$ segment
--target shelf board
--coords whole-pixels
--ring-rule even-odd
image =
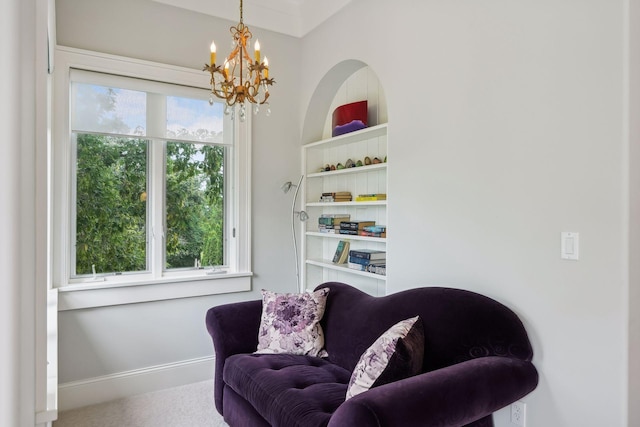
[[[354,201],[348,202],[310,202],[306,203],[306,207],[327,207],[350,206],[386,206],[388,201],[384,200],[382,201],[368,201],[358,202]]]
[[[338,271],[351,274],[362,276],[379,280],[386,281],[386,276],[352,269],[343,264],[335,264],[328,260],[308,259],[306,261],[307,264]]]
[[[387,124],[385,123],[373,126],[360,130],[329,138],[313,142],[303,145],[305,149],[323,145],[327,146],[336,145],[370,139],[387,134]]]
[[[326,233],[321,232],[307,231],[305,235],[310,236],[337,239],[346,240],[363,241],[383,243],[386,243],[386,238],[372,237],[367,236],[351,235],[344,234]]]
[[[373,171],[387,168],[387,162],[382,163],[374,164],[363,166],[347,168],[339,170],[319,172],[311,173],[307,174],[307,178],[321,178],[339,175],[357,173],[361,173]]]

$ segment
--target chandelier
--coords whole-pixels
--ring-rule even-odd
[[[269,96],[268,86],[276,82],[269,77],[269,66],[266,56],[261,63],[260,44],[257,39],[254,46],[254,61],[250,56],[247,48],[247,44],[253,35],[243,21],[243,1],[240,0],[240,21],[238,25],[229,29],[232,35],[232,50],[222,65],[216,65],[216,45],[212,41],[211,46],[210,64],[205,64],[203,71],[209,71],[211,75],[211,96],[209,101],[212,105],[214,101],[214,95],[218,98],[224,99],[226,103],[225,114],[232,114],[232,119],[235,112],[235,105],[239,104],[239,118],[244,121],[246,114],[245,101],[249,101],[253,106],[254,115],[259,112],[259,106],[266,103],[267,107],[267,115],[271,114],[267,100]]]

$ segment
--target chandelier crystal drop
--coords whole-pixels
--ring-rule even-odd
[[[271,111],[268,104],[269,92],[268,87],[275,83],[275,79],[269,78],[269,63],[266,57],[261,62],[261,50],[259,40],[255,41],[253,60],[249,54],[247,44],[253,35],[243,21],[243,1],[240,0],[240,21],[238,25],[229,29],[232,35],[232,50],[222,65],[216,65],[216,44],[212,42],[210,48],[210,64],[205,64],[203,71],[209,71],[211,75],[211,96],[208,102],[213,105],[215,97],[226,100],[225,114],[230,114],[234,117],[236,103],[240,106],[238,114],[241,121],[245,121],[246,113],[245,101],[247,101],[254,105],[253,111],[256,115],[260,110],[259,105],[266,104],[266,114],[270,115]]]

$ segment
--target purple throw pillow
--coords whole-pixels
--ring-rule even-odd
[[[324,314],[329,287],[312,292],[298,293],[278,293],[262,290],[262,300],[263,306],[256,353],[283,353],[323,357],[327,356],[324,346],[324,336],[320,321]]]
[[[346,400],[371,388],[413,376],[419,374],[422,370],[424,354],[424,330],[421,318],[418,316],[396,323],[380,336],[361,356],[352,374],[347,390]]]

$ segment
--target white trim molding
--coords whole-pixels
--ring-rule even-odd
[[[214,370],[214,356],[209,356],[184,361],[102,376],[79,381],[70,382],[59,385],[59,410],[63,411],[100,403],[131,396],[212,379]]]
[[[98,284],[90,285],[74,285],[58,288],[59,303],[58,308],[60,312],[64,311],[157,301],[238,292],[251,291],[251,273],[244,274],[227,274],[204,278],[186,278],[182,280],[147,282],[136,284],[129,283],[118,286],[111,285],[106,286]]]
[[[66,47],[58,46],[56,50],[56,67],[53,82],[54,93],[52,162],[58,172],[53,176],[51,217],[52,229],[52,286],[59,289],[59,311],[99,307],[247,291],[251,291],[251,146],[250,117],[243,123],[235,122],[233,134],[238,137],[234,145],[234,176],[226,180],[228,187],[225,191],[233,201],[229,210],[225,233],[228,237],[225,249],[229,255],[226,266],[212,270],[184,271],[164,271],[160,268],[153,268],[154,274],[127,274],[93,278],[73,278],[70,269],[71,262],[71,191],[72,179],[69,164],[69,88],[71,71],[96,72],[112,75],[144,79],[149,86],[169,83],[189,88],[208,88],[208,79],[201,71]]]

